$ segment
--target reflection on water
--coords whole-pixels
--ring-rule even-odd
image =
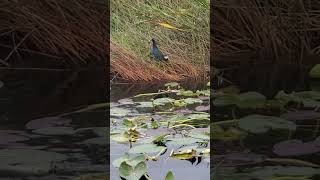
[[[28,179],[74,179],[79,176],[91,173],[106,173],[106,152],[108,145],[108,141],[106,135],[107,130],[106,109],[91,112],[71,113],[70,112],[88,105],[106,102],[106,93],[104,71],[100,70],[70,71],[8,71],[0,71],[0,81],[4,82],[0,92],[0,177],[10,177],[19,176]],[[38,158],[34,158],[35,153]],[[97,176],[107,176],[105,175],[96,175]]]
[[[259,64],[255,65],[251,64],[250,65],[243,63],[245,64],[234,67],[219,67],[222,69],[226,69],[223,73],[223,77],[231,82],[236,85],[240,87],[241,91],[245,92],[248,91],[256,91],[261,93],[269,97],[273,96],[280,90],[284,90],[288,92],[305,90],[309,88],[309,81],[307,76],[309,67],[303,67],[291,64]],[[214,83],[213,86],[217,86],[217,83]]]

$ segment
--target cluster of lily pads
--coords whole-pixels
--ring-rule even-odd
[[[202,161],[209,164],[210,154],[210,143],[209,126],[210,122],[209,107],[210,91],[208,82],[207,89],[194,91],[184,89],[176,82],[165,84],[163,89],[158,92],[137,95],[131,98],[122,99],[115,103],[110,104],[111,125],[110,140],[120,144],[127,144],[127,151],[120,158],[116,159],[112,162],[113,166],[118,169],[118,173],[121,179],[134,180],[153,178],[148,174],[148,161],[157,161],[162,158],[168,153],[167,160],[173,159],[178,160],[186,160],[194,163],[196,160],[198,165]],[[165,174],[162,179],[170,180],[174,180],[174,169]]]
[[[319,155],[320,151],[320,138],[319,134],[320,124],[320,91],[313,89],[305,91],[287,93],[283,91],[279,91],[272,99],[268,99],[263,95],[257,92],[242,92],[235,86],[230,86],[214,90],[212,102],[215,111],[210,131],[211,137],[213,144],[214,164],[211,170],[213,179],[221,179],[226,180],[237,179],[241,179],[245,180],[250,179],[288,179],[293,180],[298,179],[305,180],[318,179],[320,176],[320,159]],[[315,69],[311,69],[310,76],[314,78],[320,78],[320,65]]]

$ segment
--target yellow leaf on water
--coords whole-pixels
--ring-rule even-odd
[[[178,28],[166,23],[158,23],[159,25],[169,29],[180,30]]]

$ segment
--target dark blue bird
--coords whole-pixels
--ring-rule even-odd
[[[151,54],[153,58],[157,61],[168,61],[168,57],[167,55],[163,55],[163,54],[159,49],[157,46],[157,44],[155,40],[156,39],[154,39],[152,38],[151,42],[152,40]]]

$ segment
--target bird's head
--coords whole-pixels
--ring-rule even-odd
[[[156,42],[154,38],[152,38],[151,41],[153,44],[156,44]]]

